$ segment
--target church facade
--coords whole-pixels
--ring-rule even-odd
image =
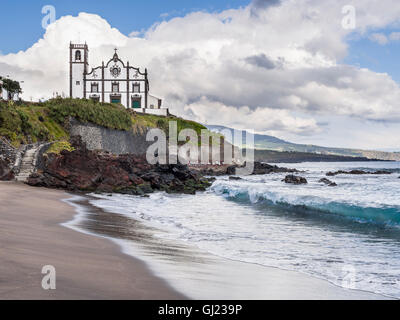
[[[142,71],[139,67],[130,66],[129,61],[125,63],[120,59],[117,53],[117,48],[111,59],[101,65],[94,68],[89,69],[89,49],[87,44],[76,44],[70,43],[70,74],[69,81],[71,98],[85,98],[100,102],[113,103],[119,103],[123,105],[127,108],[132,108],[136,111],[146,113],[161,115],[168,115],[168,108],[162,107],[162,100],[154,96],[149,93],[149,84],[147,68]]]

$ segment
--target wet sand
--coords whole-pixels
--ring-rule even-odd
[[[153,275],[143,262],[121,253],[118,245],[106,239],[77,232],[59,224],[71,220],[76,213],[73,207],[61,201],[71,196],[62,191],[30,187],[23,184],[11,182],[0,182],[0,299],[181,299],[186,298],[169,286],[165,281]],[[56,290],[44,290],[41,285],[44,276],[41,272],[44,265],[53,265],[56,270]]]

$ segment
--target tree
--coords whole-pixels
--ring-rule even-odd
[[[3,87],[6,91],[7,90],[9,96],[8,97],[9,100],[13,100],[15,94],[19,94],[22,93],[21,86],[20,88],[20,83],[17,81],[16,81],[9,79],[2,78],[3,84],[2,89]]]

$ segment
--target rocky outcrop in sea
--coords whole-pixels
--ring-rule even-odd
[[[326,178],[322,178],[317,182],[322,183],[326,184],[324,185],[332,186],[336,186],[338,185],[334,182]]]
[[[236,168],[242,168],[246,166],[246,162],[242,165],[203,165],[191,166],[190,169],[198,172],[203,175],[210,176],[235,175]],[[276,165],[270,165],[266,163],[254,161],[254,165],[253,170],[251,174],[254,175],[258,175],[276,173],[294,173],[299,172],[298,170],[289,168],[279,167]]]
[[[354,170],[346,171],[340,170],[333,172],[328,172],[327,171],[326,176],[334,176],[340,174],[348,174],[355,175],[374,174],[391,174],[392,172],[386,170],[368,171],[367,171],[355,169]]]
[[[300,184],[306,184],[309,182],[304,177],[292,175],[286,175],[284,179],[282,181],[286,183],[299,185]]]

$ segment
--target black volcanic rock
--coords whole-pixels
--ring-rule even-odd
[[[275,165],[270,165],[266,163],[256,161],[255,163],[254,161],[254,169],[252,174],[255,175],[263,174],[278,173],[294,173],[298,172],[298,170],[289,168],[279,167]]]
[[[10,167],[10,163],[8,160],[1,157],[0,158],[0,181],[6,181],[13,180],[14,178],[14,174]]]
[[[238,166],[235,165],[230,165],[232,166],[228,166],[226,169],[226,174],[230,175],[234,175],[236,171],[236,167]]]
[[[237,176],[229,176],[229,180],[242,180],[242,178]]]
[[[327,171],[326,176],[334,176],[340,174],[349,174],[356,175],[373,174],[391,174],[392,172],[384,170],[371,171],[357,170],[352,170],[348,171],[338,170],[339,171],[332,172],[328,172]]]
[[[306,179],[306,178],[298,176],[292,175],[286,175],[286,176],[282,181],[286,183],[294,184],[298,185],[299,184],[306,184],[308,183]]]
[[[378,170],[374,172],[370,172],[370,174],[392,174],[392,172],[385,170]]]
[[[317,182],[323,183],[329,186],[337,186],[337,184],[326,178],[322,178]]]
[[[219,166],[211,165],[205,165],[197,167],[193,167],[192,169],[199,172],[204,175],[213,176],[218,176],[227,175],[234,176],[237,168],[242,168],[246,166],[246,163],[242,165],[228,165],[230,166],[224,165]],[[295,173],[300,171],[294,169],[279,167],[275,165],[270,165],[266,163],[259,162],[255,161],[254,164],[253,171],[250,173],[253,175],[257,175],[275,173]]]

